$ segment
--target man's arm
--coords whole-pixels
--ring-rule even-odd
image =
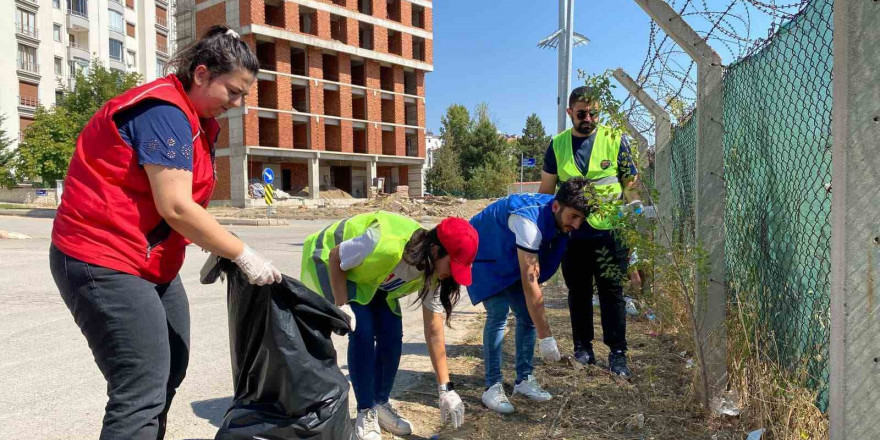
[[[346,293],[347,276],[346,271],[341,268],[341,259],[339,251],[339,246],[337,245],[330,251],[329,260],[330,283],[335,305],[342,306],[347,303],[347,291]]]
[[[538,254],[518,249],[517,252],[523,288],[529,314],[536,328],[538,337],[542,339],[552,336],[550,328],[546,318],[544,302],[543,296],[539,282],[540,270]]]
[[[437,313],[426,307],[422,307],[425,339],[432,365],[435,372],[438,384],[447,384],[450,380],[447,363],[445,344],[444,322],[445,322],[443,313]]]
[[[550,174],[543,170],[541,174],[542,177],[540,186],[538,192],[544,194],[555,194],[556,190],[556,184],[559,177],[555,174]]]

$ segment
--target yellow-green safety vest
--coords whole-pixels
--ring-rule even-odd
[[[380,231],[380,239],[373,251],[360,265],[347,271],[347,287],[348,301],[364,305],[369,304],[381,284],[392,272],[402,258],[405,247],[414,232],[421,227],[416,221],[404,216],[382,211],[357,215],[334,223],[320,231],[307,237],[303,246],[303,255],[300,280],[308,287],[333,301],[332,290],[330,286],[329,257],[330,251],[342,242],[361,235],[374,223],[378,223]],[[420,276],[389,292],[386,301],[393,312],[399,316],[401,313],[398,299],[421,289],[425,278]]]
[[[593,145],[586,174],[582,173],[577,166],[572,148],[572,136],[570,128],[555,136],[552,141],[557,167],[558,182],[562,183],[574,177],[581,177],[590,181],[594,185],[597,195],[601,198],[599,211],[593,213],[586,218],[589,225],[598,230],[608,230],[613,229],[613,219],[618,214],[623,192],[622,182],[618,179],[618,159],[621,141],[621,136],[612,132],[608,127],[599,124]]]

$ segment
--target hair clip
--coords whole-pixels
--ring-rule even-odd
[[[240,39],[240,37],[238,33],[232,29],[228,29],[225,34],[225,35],[230,36],[236,39]]]

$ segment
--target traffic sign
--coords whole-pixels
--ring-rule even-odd
[[[274,182],[274,172],[269,168],[265,168],[262,175],[263,181],[265,184],[270,185]]]
[[[274,201],[274,191],[272,185],[267,183],[264,187],[264,199],[267,205],[272,205]]]
[[[534,158],[523,158],[522,161],[522,166],[525,167],[534,167],[536,164],[536,159]]]

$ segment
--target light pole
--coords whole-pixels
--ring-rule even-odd
[[[558,77],[557,100],[557,133],[566,129],[568,119],[566,115],[567,101],[571,86],[570,82],[572,66],[572,47],[589,44],[589,39],[582,35],[573,31],[573,16],[574,0],[559,0],[559,29],[554,32],[539,42],[537,47],[544,48],[556,48],[558,52]]]

